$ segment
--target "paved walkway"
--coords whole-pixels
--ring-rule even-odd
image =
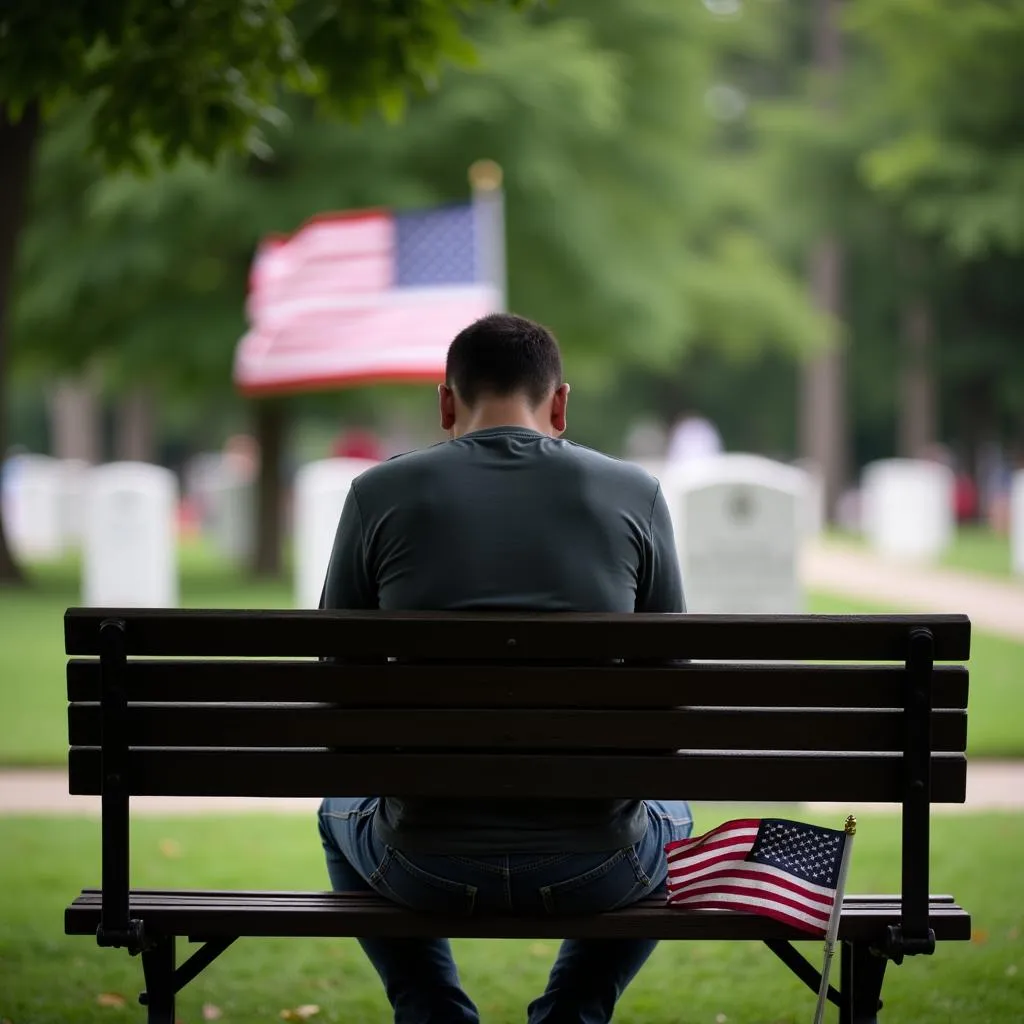
[[[65,771],[57,769],[17,770],[0,772],[0,816],[69,815],[99,816],[100,798],[69,795]],[[134,797],[132,801],[133,813],[156,816],[282,812],[313,815],[320,801],[314,798],[244,798]],[[937,813],[988,810],[1024,810],[1024,762],[975,761],[969,765],[967,801],[966,805],[935,805]],[[851,809],[846,804],[809,804],[815,810],[833,809],[845,814]],[[898,806],[885,804],[873,805],[858,804],[859,811],[875,810],[898,811]]]
[[[802,579],[809,588],[878,604],[901,606],[910,611],[929,611],[967,614],[979,630],[1024,641],[1024,582],[1004,581],[974,573],[886,561],[868,550],[819,542],[809,547],[802,557]]]

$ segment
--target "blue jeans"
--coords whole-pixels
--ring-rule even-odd
[[[692,816],[687,802],[646,801],[648,828],[636,846],[600,853],[530,854],[476,856],[407,854],[381,842],[372,826],[378,798],[327,798],[319,810],[319,827],[334,891],[374,891],[395,902],[423,912],[469,915],[475,912],[561,915],[598,913],[627,905],[664,888],[666,873],[665,844],[692,834]],[[656,947],[656,939],[570,940],[563,941],[544,993],[528,1006],[529,1024],[603,1024],[610,1021],[616,1001]],[[477,1008],[462,990],[448,940],[428,938],[358,940],[383,981],[397,1024],[479,1024]]]

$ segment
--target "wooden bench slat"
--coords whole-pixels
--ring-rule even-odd
[[[189,900],[210,901],[238,901],[264,900],[270,902],[277,900],[305,901],[311,905],[317,901],[343,899],[351,901],[362,899],[377,902],[382,898],[377,893],[359,890],[340,894],[327,890],[248,890],[164,889],[132,888],[132,896],[155,900],[185,901]],[[899,903],[901,898],[898,893],[877,894],[846,894],[844,905],[879,905]],[[98,888],[83,888],[76,902],[86,903],[90,900],[99,900],[102,890]],[[929,894],[929,903],[935,905],[953,905],[956,901],[952,894]],[[650,897],[635,905],[659,905],[664,901],[659,897]]]
[[[586,754],[491,755],[487,754],[349,754],[320,750],[202,750],[149,748],[129,751],[126,783],[130,793],[141,795],[321,796],[328,794],[390,794],[427,797],[550,797],[679,798],[698,800],[901,802],[904,794],[904,768],[901,754],[783,754],[771,752],[729,751],[610,757]],[[966,797],[966,757],[960,753],[932,755],[932,803],[963,803]],[[69,754],[69,781],[71,794],[97,794],[101,788],[101,753],[98,747],[72,747]]]
[[[742,706],[903,708],[905,674],[902,666],[861,665],[709,664],[696,663],[670,667],[602,666],[581,667],[511,666],[445,666],[394,664],[375,666],[338,665],[311,661],[264,661],[132,660],[126,668],[126,683],[132,701],[230,702],[235,701],[328,702],[347,707],[663,707],[677,704]],[[932,705],[938,709],[966,709],[969,674],[964,666],[936,666],[933,674]],[[99,660],[71,659],[67,666],[68,696],[71,701],[98,701],[101,697]]]
[[[682,708],[658,710],[385,710],[339,709],[327,704],[302,706],[279,704],[220,705],[146,704],[127,707],[127,726],[133,747],[312,747],[444,750],[466,748],[483,750],[540,749],[662,750],[685,748],[722,749],[765,749],[808,751],[902,751],[905,740],[903,713],[895,710]],[[964,751],[968,725],[965,711],[933,711],[931,747],[933,751]],[[72,704],[69,709],[69,742],[76,746],[100,746],[102,729],[100,704]]]
[[[65,644],[68,655],[98,654],[100,623],[111,618],[124,620],[126,652],[133,655],[248,656],[346,656],[358,659],[389,656],[450,661],[510,660],[574,660],[703,658],[708,659],[901,661],[907,656],[910,630],[923,626],[933,631],[936,661],[963,661],[969,657],[970,623],[963,615],[889,615],[865,616],[756,615],[736,616],[545,613],[387,613],[377,612],[71,608],[65,613]]]
[[[203,938],[222,936],[407,936],[443,934],[452,937],[501,938],[642,937],[661,939],[810,939],[806,934],[772,919],[733,912],[683,911],[668,907],[657,897],[618,911],[583,917],[534,917],[522,916],[448,917],[413,913],[371,894],[249,894],[246,904],[222,899],[219,894],[194,893],[189,901],[176,902],[177,893],[131,891],[131,911],[153,929]],[[900,902],[853,896],[845,898],[839,936],[846,939],[882,938],[888,925],[899,922]],[[940,941],[970,938],[970,918],[959,906],[944,899],[929,905],[930,924]],[[65,931],[70,934],[93,934],[99,921],[99,895],[85,892],[65,911]]]

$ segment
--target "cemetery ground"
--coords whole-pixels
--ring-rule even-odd
[[[106,1024],[141,1019],[135,998],[142,985],[140,963],[119,950],[100,949],[88,937],[62,935],[62,909],[80,887],[99,878],[99,824],[93,819],[0,819],[0,1018],[16,1024]],[[940,945],[934,956],[908,959],[902,967],[890,967],[885,992],[886,1024],[988,1024],[1020,1020],[1024,1009],[1024,909],[1020,903],[1019,852],[1024,846],[1024,815],[984,814],[935,817],[932,835],[932,890],[953,893],[975,916],[972,942]],[[178,1001],[181,1024],[219,1018],[226,1024],[281,1021],[281,1011],[312,1005],[320,1008],[312,1021],[370,1023],[390,1019],[379,981],[352,939],[243,939],[186,989]],[[327,884],[313,815],[137,819],[132,830],[133,880],[137,886],[322,889]],[[799,1024],[811,1018],[815,998],[759,943],[665,943],[661,944],[620,1005],[616,1020],[626,1024]],[[464,985],[490,1024],[522,1020],[526,1002],[541,990],[558,944],[552,941],[454,941]],[[895,892],[899,884],[899,818],[889,813],[860,816],[849,891]],[[697,805],[697,828],[704,829],[729,818],[768,810],[725,805]],[[770,811],[838,827],[837,814],[811,814],[792,807]],[[820,941],[800,945],[810,960],[820,959]]]
[[[1012,578],[1011,547],[1009,537],[982,526],[961,525],[956,531],[952,541],[940,557],[939,564],[943,568],[1004,578]],[[838,529],[829,529],[830,542],[864,550],[868,542],[859,534]]]
[[[99,883],[99,828],[95,816],[34,814],[0,819],[0,1020],[18,1024],[139,1020],[140,961],[62,932],[62,910],[81,887]],[[889,971],[884,1019],[891,1024],[1011,1021],[1024,1017],[1024,913],[1021,903],[1019,861],[1024,842],[1024,814],[969,811],[933,817],[931,890],[952,893],[975,915],[973,941],[940,946],[934,958],[917,958]],[[316,1005],[313,1021],[384,1021],[390,1018],[378,980],[353,940],[241,940],[180,996],[178,1018],[184,1024],[219,1018],[226,1023],[281,1020],[282,1012]],[[320,889],[327,885],[313,814],[197,814],[138,817],[133,823],[133,885],[174,887]],[[811,1018],[814,997],[758,943],[663,943],[621,1002],[616,1018],[624,1024],[797,1023]],[[0,763],[61,765],[66,751],[61,620],[64,608],[80,603],[75,565],[65,562],[35,568],[36,587],[28,593],[0,592]],[[970,730],[972,755],[1024,756],[1024,698],[1018,685],[1024,666],[1024,643],[974,633]],[[465,941],[453,943],[465,985],[489,1023],[522,1020],[525,1004],[541,989],[558,944],[552,941]],[[182,603],[195,607],[290,606],[291,583],[253,583],[197,547],[186,547],[182,559]],[[865,809],[861,814],[849,891],[898,891],[900,817]],[[702,831],[732,816],[774,813],[837,827],[847,810],[799,807],[696,805],[696,828]],[[891,604],[873,608],[817,593],[809,607],[822,612],[896,610]],[[807,942],[802,951],[813,961],[820,957],[820,942]]]

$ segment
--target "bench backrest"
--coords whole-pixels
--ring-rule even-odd
[[[912,775],[924,785],[924,802],[963,802],[966,793],[967,671],[962,665],[933,666],[933,662],[967,660],[971,626],[965,616],[756,616],[225,611],[70,609],[65,618],[69,700],[70,784],[72,793],[99,793],[115,767],[123,793],[167,795],[317,796],[334,793],[423,796],[684,798],[702,800],[905,802]]]

